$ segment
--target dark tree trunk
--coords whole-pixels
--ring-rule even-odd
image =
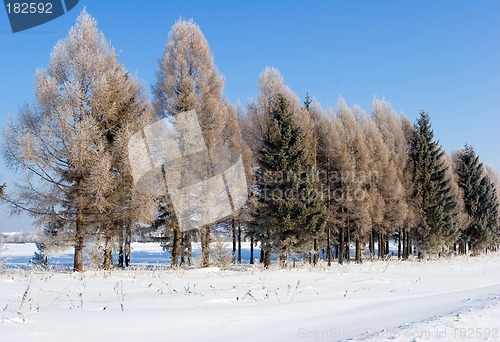
[[[175,268],[179,265],[179,257],[180,247],[181,233],[179,225],[177,222],[174,222],[173,227],[173,241],[171,253],[171,265],[174,269]]]
[[[374,241],[374,229],[371,229],[370,232],[370,238],[369,242],[370,256],[371,260],[373,260],[375,256]]]
[[[123,241],[120,245],[118,253],[118,266],[119,268],[123,268],[124,266],[124,256]]]
[[[359,238],[356,238],[355,241],[355,261],[356,263],[360,263],[362,262],[361,249],[360,242]]]
[[[340,238],[338,252],[338,262],[339,264],[343,264],[344,262],[344,250],[345,246],[344,239],[344,229],[345,228],[341,227],[339,236]]]
[[[346,232],[347,236],[347,240],[345,246],[345,258],[348,260],[346,261],[350,261],[350,231],[349,227],[347,227]]]
[[[408,258],[408,254],[407,237],[407,230],[405,229],[404,228],[402,232],[403,248],[403,260],[407,260]]]
[[[232,219],[232,225],[231,229],[232,237],[232,249],[233,263],[236,263],[237,258],[236,254],[237,248],[237,239],[236,226],[234,216]]]
[[[112,252],[111,239],[108,233],[106,233],[105,241],[104,254],[103,269],[106,270],[110,270],[112,265]]]
[[[84,268],[83,267],[83,260],[84,238],[84,231],[83,218],[83,214],[81,209],[79,209],[77,214],[76,225],[76,230],[75,243],[74,250],[75,248],[74,257],[74,272],[83,272]]]
[[[398,258],[401,258],[402,254],[402,230],[400,227],[398,230]]]
[[[242,261],[242,254],[241,256],[242,248],[241,242],[242,244],[241,237],[241,227],[239,222],[238,220],[237,229],[237,261],[240,265]]]
[[[262,247],[262,243],[261,245],[260,254],[260,258],[259,258],[260,263],[264,263],[265,255],[265,253]]]
[[[124,266],[124,250],[123,246],[124,242],[124,236],[123,226],[121,232],[120,230],[119,238],[119,242],[118,261],[118,266],[119,268],[123,268]]]
[[[132,235],[131,231],[131,227],[130,223],[127,223],[125,231],[125,267],[129,267],[130,266],[131,258],[131,239],[132,239],[131,235]]]
[[[269,267],[271,264],[271,252],[270,250],[266,250],[264,253],[264,264],[265,268],[269,268]]]
[[[318,240],[319,239],[315,238],[313,244],[313,248],[314,252],[313,257],[313,265],[316,266],[318,261]]]
[[[252,235],[250,238],[250,259],[249,263],[252,264],[254,264],[254,239]]]
[[[181,246],[181,250],[180,254],[181,262],[180,264],[184,266],[184,265],[191,266],[192,247],[191,246],[191,232],[189,231],[182,232]]]
[[[381,259],[383,258],[384,252],[383,235],[383,234],[380,230],[378,233],[378,258]]]
[[[201,242],[202,244],[202,267],[208,267],[210,264],[210,247],[211,233],[211,229],[210,225],[206,225],[202,230],[201,236],[203,237]]]
[[[409,258],[412,253],[412,248],[410,238],[410,233],[411,232],[407,231],[407,237],[406,241],[407,247],[407,254],[408,252],[407,258]]]
[[[331,245],[330,231],[330,227],[328,225],[326,230],[327,234],[327,249],[326,247],[327,254],[328,266],[331,266],[331,258],[332,254]]]

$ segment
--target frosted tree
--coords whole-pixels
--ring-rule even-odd
[[[198,25],[191,20],[181,20],[175,23],[170,32],[165,50],[159,64],[156,83],[153,87],[155,112],[158,118],[177,115],[178,113],[194,109],[197,114],[210,160],[212,160],[214,151],[221,147],[237,148],[237,136],[239,132],[234,112],[223,96],[224,79],[219,73],[215,65],[208,43]],[[184,249],[190,254],[190,239],[181,239],[181,232],[178,224],[173,224],[172,264],[177,265],[181,241],[185,241]],[[209,251],[211,235],[210,231],[211,227],[208,225],[200,230],[200,234],[202,246],[202,266],[209,266]],[[190,236],[191,232],[185,232],[184,236]]]
[[[123,156],[123,143],[129,131],[137,128],[137,123],[126,118],[136,117],[140,120],[146,109],[137,87],[122,65],[117,62],[117,54],[98,29],[95,20],[84,10],[78,18],[75,26],[71,28],[66,38],[58,42],[52,52],[48,69],[38,69],[35,86],[35,105],[22,107],[17,119],[6,127],[5,136],[4,155],[10,166],[24,175],[22,185],[8,198],[16,210],[28,210],[41,226],[58,226],[62,234],[71,237],[75,248],[74,271],[83,271],[82,253],[87,237],[110,229],[117,221],[117,217],[130,215],[129,206],[118,206],[117,191],[129,183],[124,181],[127,174]]]
[[[267,135],[270,128],[270,124],[271,120],[270,115],[272,107],[278,96],[284,97],[290,107],[290,111],[296,116],[302,116],[301,104],[298,98],[284,83],[283,77],[277,69],[272,67],[266,67],[259,76],[258,85],[259,93],[257,99],[250,100],[248,106],[248,116],[243,129],[244,138],[256,157],[262,146],[262,139]]]
[[[378,236],[378,254],[379,258],[383,257],[389,252],[386,249],[386,242],[395,225],[392,220],[398,213],[394,213],[394,206],[395,198],[401,190],[398,182],[394,163],[390,159],[390,152],[388,147],[384,141],[381,133],[374,121],[369,117],[363,117],[361,123],[365,138],[366,145],[369,152],[370,166],[369,174],[372,176],[368,185],[367,196],[369,196],[369,202],[371,222],[370,237],[370,252],[373,257],[374,253],[374,241]]]
[[[415,129],[412,123],[405,115],[401,115],[401,125],[406,143],[406,152],[407,156],[406,161],[403,165],[403,171],[401,179],[404,191],[404,200],[406,204],[406,212],[405,219],[403,223],[402,238],[402,256],[403,260],[407,260],[412,253],[412,237],[418,225],[419,220],[418,211],[418,200],[414,195],[414,187],[415,171],[412,158],[411,157],[411,149],[415,134]]]
[[[332,142],[333,160],[336,170],[332,179],[335,184],[335,190],[331,195],[337,209],[335,221],[338,222],[338,261],[342,264],[346,258],[350,259],[350,241],[355,242],[356,248],[356,261],[361,262],[361,246],[371,225],[371,220],[368,202],[367,190],[370,183],[369,162],[369,154],[363,133],[356,119],[356,115],[346,104],[344,100],[340,97],[336,110],[336,115],[333,121],[333,130],[335,138]]]
[[[372,114],[372,118],[377,126],[384,143],[387,149],[387,159],[383,162],[387,163],[377,172],[378,177],[381,181],[380,188],[384,201],[384,218],[381,233],[386,235],[386,241],[389,234],[396,233],[398,241],[398,257],[402,256],[403,225],[408,215],[407,194],[403,182],[407,166],[409,161],[408,152],[408,146],[403,129],[401,118],[394,112],[389,103],[383,100],[375,100],[373,104]],[[380,248],[379,244],[379,252],[385,250]],[[388,254],[388,249],[384,251]]]
[[[308,109],[312,119],[316,150],[315,155],[316,159],[315,162],[317,169],[320,186],[319,192],[321,195],[324,204],[323,217],[325,221],[325,233],[323,237],[320,241],[326,248],[326,256],[329,267],[332,261],[332,246],[335,241],[333,234],[338,223],[336,214],[339,210],[337,201],[335,195],[339,185],[338,178],[334,176],[339,173],[338,165],[335,161],[335,157],[333,145],[337,142],[336,132],[334,130],[332,118],[325,113],[317,102],[309,103]]]

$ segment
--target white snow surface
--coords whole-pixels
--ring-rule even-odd
[[[7,269],[0,274],[0,341],[239,341],[454,341],[500,340],[500,253],[476,257],[455,257],[433,261],[366,261],[360,265],[352,263],[328,267],[322,262],[318,266],[300,265],[296,269],[281,270],[274,266],[268,271],[257,265],[244,265],[224,271],[214,267],[203,269],[143,269],[139,266],[132,270],[92,271],[81,273]],[[158,250],[153,246],[141,246],[150,251]],[[22,255],[11,249],[9,254]]]

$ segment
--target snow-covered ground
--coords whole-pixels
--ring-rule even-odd
[[[141,341],[333,341],[341,340],[392,341],[459,341],[500,340],[500,253],[477,258],[459,257],[430,262],[366,261],[361,265],[351,264],[327,266],[323,263],[314,268],[306,265],[291,270],[264,270],[259,266],[245,265],[225,272],[216,268],[183,270],[147,269],[136,266],[134,270],[88,271],[82,274],[9,268],[0,275],[0,341],[102,341],[106,340]],[[165,253],[153,245],[135,246],[135,252],[147,252],[152,256]],[[12,250],[26,248],[24,254],[33,255],[27,246],[10,246],[6,254],[22,256],[23,252]]]

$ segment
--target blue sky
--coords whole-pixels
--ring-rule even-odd
[[[289,86],[302,99],[307,91],[326,108],[334,108],[339,96],[343,96],[349,105],[358,104],[369,113],[374,97],[387,99],[398,112],[404,112],[413,122],[421,109],[429,112],[437,138],[447,151],[458,149],[466,143],[473,145],[483,161],[500,170],[500,62],[500,1],[438,0],[374,1],[159,1],[81,0],[75,9],[54,21],[20,33],[12,34],[4,8],[0,9],[0,125],[4,125],[23,103],[33,102],[34,69],[47,65],[52,48],[58,40],[64,38],[83,7],[98,20],[99,27],[121,55],[120,60],[143,81],[148,91],[155,80],[155,71],[164,48],[169,30],[179,17],[193,18],[200,26],[210,44],[217,66],[226,79],[225,95],[232,102],[246,104],[249,98],[257,96],[257,76],[267,65],[278,68]],[[0,231],[31,230],[30,220],[23,218],[9,218],[4,207],[0,212]],[[0,161],[0,180],[11,186],[17,177]]]

